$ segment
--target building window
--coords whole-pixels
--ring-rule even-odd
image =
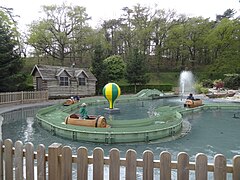
[[[69,78],[67,77],[60,77],[60,86],[69,86]]]
[[[79,85],[81,86],[85,86],[86,84],[86,79],[83,77],[79,77]]]

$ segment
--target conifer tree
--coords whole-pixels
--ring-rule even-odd
[[[16,32],[14,28],[11,27],[11,22],[7,15],[2,11],[0,9],[0,92],[12,91],[16,91],[23,90],[25,87],[25,83],[26,75],[24,75],[20,73],[21,69],[23,66],[20,54],[17,48],[18,46],[16,39],[16,36],[14,36],[15,32]]]
[[[136,86],[139,84],[146,84],[149,78],[148,77],[146,73],[146,66],[144,60],[144,55],[140,53],[138,49],[136,48],[134,48],[130,53],[128,57],[128,59],[126,69],[126,77],[127,81],[131,84],[134,84],[135,88],[135,94],[136,92]]]
[[[102,90],[102,89],[107,82],[105,77],[104,72],[103,60],[105,59],[105,55],[104,50],[101,44],[99,43],[100,44],[96,44],[94,48],[95,48],[94,53],[92,60],[91,70],[94,75],[97,79],[96,89],[96,93],[98,94],[103,91]]]

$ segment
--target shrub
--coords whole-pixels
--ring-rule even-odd
[[[208,88],[212,88],[213,86],[213,81],[210,79],[206,79],[202,81],[202,86]]]
[[[240,86],[240,75],[236,75],[234,76],[228,76],[225,78],[224,79],[224,83],[226,88],[237,90]]]
[[[214,80],[213,84],[215,85],[213,86],[217,88],[215,89],[219,89],[224,87],[224,82],[220,79],[216,80]]]
[[[208,88],[203,87],[203,83],[197,83],[194,85],[196,93],[200,94],[205,93],[203,94],[207,94],[209,90],[208,89]]]

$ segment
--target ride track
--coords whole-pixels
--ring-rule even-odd
[[[185,135],[191,128],[189,123],[184,122],[183,116],[188,114],[210,109],[235,109],[240,110],[240,105],[231,105],[209,104],[190,109],[177,106],[175,107],[165,106],[155,109],[156,114],[157,115],[149,118],[125,120],[116,120],[107,122],[112,128],[97,128],[82,126],[69,125],[64,123],[65,118],[78,109],[83,102],[87,103],[89,107],[101,104],[107,104],[108,102],[102,97],[89,97],[80,100],[82,101],[69,106],[64,106],[59,104],[44,108],[38,111],[36,115],[39,124],[45,129],[49,131],[54,135],[69,139],[76,141],[83,141],[112,144],[117,143],[128,143],[151,142],[151,143],[179,138]],[[135,95],[123,95],[117,100],[120,104],[122,102],[139,101],[151,101],[156,95],[156,91],[152,91],[153,93],[147,92],[151,90],[143,90],[144,93],[139,93]],[[158,98],[168,98],[173,96],[171,95],[164,95],[160,94]]]

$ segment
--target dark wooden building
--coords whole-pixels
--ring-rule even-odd
[[[96,87],[96,82],[97,80],[95,76],[86,68],[65,67],[59,66],[39,65],[35,65],[31,73],[33,80],[34,89],[38,91],[44,90],[48,90],[49,95],[50,99],[52,97],[67,97],[76,95],[83,96],[88,96],[95,95]]]

